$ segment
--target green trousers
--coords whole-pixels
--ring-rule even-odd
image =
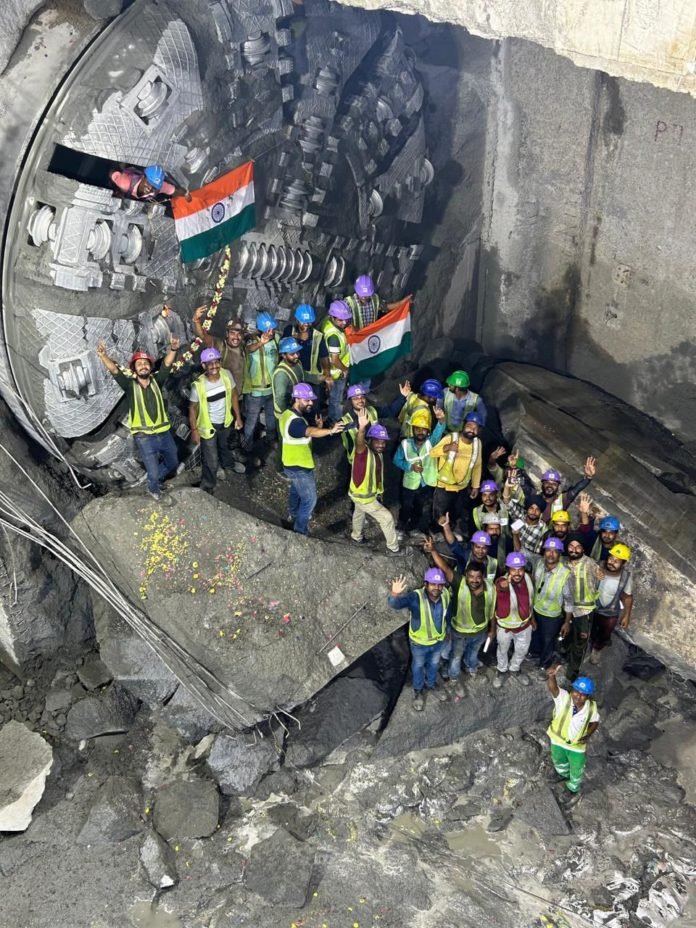
[[[551,742],[551,757],[556,772],[567,780],[566,785],[567,789],[574,793],[578,792],[580,788],[586,763],[586,753],[569,750]]]

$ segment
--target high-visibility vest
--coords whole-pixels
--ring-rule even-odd
[[[509,515],[507,507],[498,501],[496,508],[496,513],[501,519],[507,519],[506,523],[501,525],[501,534],[508,534]],[[473,513],[473,520],[477,530],[484,530],[482,518],[486,511],[482,504],[474,508]]]
[[[416,446],[414,439],[403,439],[401,445],[405,459],[409,465],[419,461],[423,464],[423,469],[421,473],[411,470],[404,472],[402,482],[404,487],[411,490],[415,490],[421,488],[421,478],[425,485],[433,487],[437,484],[437,468],[435,460],[429,456],[433,446],[429,438],[420,447]]]
[[[305,382],[318,383],[322,372],[319,360],[319,353],[324,335],[316,327],[312,327],[311,332],[310,364],[309,369],[305,369]],[[298,343],[302,344],[297,329],[293,328],[292,332]]]
[[[439,633],[436,628],[432,611],[432,604],[424,588],[415,591],[419,599],[420,615],[420,627],[416,631],[412,627],[412,622],[409,623],[409,638],[415,643],[422,645],[433,645],[441,642],[446,638],[447,628],[445,618],[451,599],[451,594],[448,589],[444,589],[441,594],[442,614],[442,626]]]
[[[534,570],[535,593],[534,598],[534,609],[542,615],[555,618],[563,612],[563,588],[570,573],[569,568],[559,563],[551,573],[551,579],[547,580],[547,572],[543,560],[538,562]]]
[[[596,566],[595,562],[584,556],[579,563],[572,571],[574,582],[574,606],[580,608],[593,608],[596,602],[598,596],[597,585],[593,582]]]
[[[498,568],[498,560],[488,554],[484,565],[485,569],[485,581],[491,583],[495,580]],[[467,563],[467,567],[475,560],[472,556]]]
[[[210,419],[207,394],[205,384],[207,375],[203,374],[194,381],[194,385],[198,398],[198,406],[197,427],[201,438],[210,439],[215,433],[215,428]],[[232,409],[231,400],[233,388],[231,376],[226,369],[220,368],[220,376],[225,392],[225,415],[223,427],[227,429],[232,423]]]
[[[279,420],[282,445],[282,462],[284,466],[295,466],[314,470],[314,463],[311,446],[311,438],[307,436],[300,438],[293,438],[289,432],[290,423],[295,419],[299,419],[307,424],[303,417],[291,409],[287,409],[280,416]]]
[[[360,329],[364,328],[366,324],[370,324],[378,318],[381,302],[380,297],[375,294],[370,299],[369,305],[372,310],[371,317],[368,322],[363,309],[359,301],[355,295],[348,296],[345,300],[352,313],[353,318],[352,320],[354,329]]]
[[[341,440],[347,455],[350,461],[355,445],[355,439],[356,429],[347,429],[340,434]],[[378,420],[378,412],[376,408],[372,406],[366,406],[364,412],[366,413],[370,425],[375,424]],[[345,413],[339,421],[348,425],[352,423],[357,424],[357,413],[352,409]]]
[[[447,486],[459,486],[463,489],[469,486],[475,466],[481,453],[481,441],[478,437],[474,437],[472,444],[471,456],[466,471],[461,479],[457,481],[454,471],[456,464],[456,455],[454,460],[450,465],[449,458],[449,453],[442,455],[436,459],[436,464],[438,471],[438,483]],[[440,440],[445,443],[452,443],[454,440],[454,434],[447,434]]]
[[[149,416],[144,400],[143,389],[137,380],[134,380],[131,386],[132,394],[128,420],[128,426],[131,433],[157,434],[162,433],[170,429],[170,424],[161,391],[155,380],[151,378],[149,386],[144,389],[151,389],[154,393],[156,401],[157,414],[154,420]]]
[[[550,521],[552,521],[552,517],[554,513],[560,511],[564,511],[565,507],[563,501],[563,492],[558,492],[560,493],[556,496],[551,504],[551,517]]]
[[[519,607],[514,585],[510,580],[509,584],[510,604],[509,614],[505,617],[501,617],[496,614],[496,621],[497,625],[504,629],[510,630],[519,628],[526,625],[530,622],[532,613],[531,611],[534,598],[534,587],[529,575],[525,573],[524,578],[528,593],[530,609],[530,615],[526,618],[521,617],[519,611]]]
[[[495,591],[491,583],[487,581],[484,585],[484,621],[478,625],[473,618],[471,608],[472,594],[464,579],[460,583],[456,614],[452,620],[452,627],[456,632],[472,634],[483,631],[489,624],[493,616],[495,607]]]
[[[272,376],[279,360],[278,348],[279,340],[276,333],[273,338],[253,352],[247,351],[246,356],[243,392],[248,393],[255,389],[269,389],[272,384]]]
[[[596,702],[589,698],[585,704],[587,711],[584,724],[571,741],[568,737],[573,708],[572,699],[569,697],[560,710],[554,705],[553,718],[547,730],[548,735],[552,742],[562,747],[572,747],[579,752],[584,752],[587,745],[579,743],[586,734],[596,710]]]
[[[604,547],[602,543],[601,537],[598,535],[593,545],[590,555],[591,558],[598,563],[601,563],[601,558],[603,551]]]
[[[345,332],[337,327],[333,322],[331,317],[327,316],[322,322],[319,327],[324,336],[328,346],[328,338],[335,335],[338,339],[339,345],[338,360],[347,368],[350,364],[350,356],[347,339]],[[333,379],[339,379],[343,373],[339,368],[334,366],[332,360],[333,354],[329,349],[329,355],[331,363],[331,367],[330,372]]]
[[[272,385],[274,412],[278,418],[292,403],[292,390],[295,385],[304,381],[304,372],[301,364],[290,365],[283,359],[275,368],[272,379]]]
[[[412,417],[417,411],[424,410],[429,413],[432,427],[433,423],[433,414],[430,406],[419,394],[412,392],[406,398],[406,400],[399,414],[398,418],[401,423],[401,433],[403,438],[411,438],[413,434],[412,428],[410,423]]]
[[[354,502],[363,503],[370,503],[383,493],[383,485],[384,467],[382,455],[367,447],[367,461],[365,475],[361,483],[357,486],[354,481],[354,473],[355,449],[351,457],[351,476],[349,488],[349,496]],[[377,461],[378,457],[381,464],[379,482],[377,478]]]
[[[456,394],[447,389],[444,395],[443,406],[446,417],[446,424],[449,431],[454,429],[453,415],[455,402],[457,399]],[[479,398],[478,394],[468,389],[462,414],[462,420],[469,413],[475,410]]]

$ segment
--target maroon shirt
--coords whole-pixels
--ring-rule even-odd
[[[523,577],[521,582],[514,585],[518,606],[518,611],[521,619],[527,619],[531,617],[532,611],[528,587]],[[510,613],[510,594],[509,589],[501,589],[500,583],[502,578],[495,581],[497,591],[496,612],[496,616],[506,618]]]

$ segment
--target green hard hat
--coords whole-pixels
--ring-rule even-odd
[[[464,389],[468,388],[470,384],[469,374],[464,371],[459,370],[454,372],[448,377],[446,382],[448,386]]]

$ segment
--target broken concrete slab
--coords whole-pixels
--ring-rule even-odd
[[[303,906],[307,898],[314,864],[315,851],[289,834],[284,828],[279,828],[271,837],[255,845],[251,852],[244,878],[246,889],[255,893],[270,904],[288,906]]]
[[[155,803],[154,824],[160,835],[167,840],[174,838],[201,838],[210,836],[218,826],[220,807],[220,797],[214,781],[197,778],[179,779],[166,784],[158,789]]]
[[[270,737],[262,738],[244,735],[235,735],[219,734],[215,739],[207,760],[208,767],[215,778],[222,792],[227,795],[240,795],[249,796],[253,795],[261,779],[267,774],[278,769],[280,745],[275,745]]]
[[[140,860],[149,881],[158,890],[165,889],[176,885],[179,879],[176,867],[175,854],[169,845],[155,832],[150,832],[144,838],[140,848]]]
[[[66,735],[76,741],[93,738],[101,735],[126,732],[134,720],[137,709],[137,701],[134,696],[115,682],[108,690],[99,695],[89,696],[76,702],[69,711],[67,716]]]
[[[49,744],[39,735],[18,722],[10,721],[0,729],[0,831],[17,832],[26,830],[31,822],[33,810],[43,795],[47,776],[53,763],[53,753]]]
[[[112,776],[106,780],[91,806],[86,820],[76,839],[78,844],[91,845],[115,844],[126,840],[143,831],[144,825],[140,816],[141,796],[138,784],[134,779],[128,777]]]

